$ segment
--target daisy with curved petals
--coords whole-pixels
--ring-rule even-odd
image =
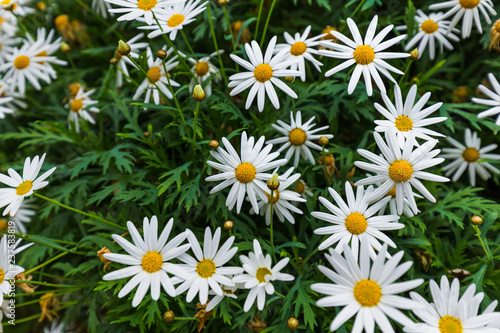
[[[49,182],[44,180],[48,177],[55,171],[56,167],[54,167],[37,177],[42,167],[46,154],[44,153],[40,159],[38,155],[31,160],[29,156],[25,160],[22,177],[13,169],[9,167],[8,172],[9,176],[0,173],[0,182],[11,187],[9,188],[0,188],[0,208],[6,206],[7,206],[3,212],[4,216],[8,214],[11,216],[15,216],[24,199],[32,195],[34,191],[38,190],[46,186]]]
[[[450,286],[447,276],[442,276],[440,286],[432,279],[429,284],[434,303],[429,303],[421,296],[414,292],[410,293],[411,298],[421,306],[411,310],[415,315],[423,321],[423,323],[413,323],[409,324],[404,327],[404,332],[411,333],[419,333],[423,332],[434,333],[489,333],[500,332],[500,329],[489,326],[500,318],[500,313],[493,312],[498,302],[494,301],[485,310],[482,314],[478,315],[479,308],[484,296],[482,292],[475,294],[476,287],[474,283],[469,286],[459,300],[460,286],[459,280],[455,278]]]
[[[123,14],[116,19],[119,21],[129,21],[143,17],[147,24],[152,24],[154,21],[154,14],[159,15],[159,10],[166,7],[171,6],[178,3],[184,0],[104,0],[109,3],[121,7],[109,9],[109,13],[116,13]]]
[[[455,14],[448,28],[447,33],[449,33],[458,23],[463,16],[462,25],[462,38],[466,38],[469,37],[472,29],[473,21],[475,22],[477,28],[481,34],[483,33],[479,11],[483,15],[488,25],[492,23],[492,22],[487,12],[494,16],[498,13],[493,9],[494,5],[492,0],[448,0],[443,2],[430,5],[428,9],[435,10],[450,8],[439,20],[444,20]]]
[[[121,87],[123,84],[123,79],[124,75],[130,77],[127,65],[133,66],[131,67],[136,68],[136,65],[126,56],[122,56],[119,52],[115,51],[115,59],[117,59],[117,65],[118,69],[116,72],[116,83],[117,87]],[[138,59],[139,57],[138,51],[145,48],[149,45],[147,42],[139,42],[140,39],[144,37],[145,33],[139,33],[139,34],[127,41],[126,44],[130,46],[131,51],[129,56],[134,59]]]
[[[305,60],[309,61],[320,73],[321,71],[320,66],[324,65],[312,56],[314,55],[319,55],[318,50],[314,48],[319,45],[319,39],[325,36],[327,34],[323,34],[310,38],[308,38],[311,28],[309,25],[304,31],[302,35],[297,32],[293,38],[288,32],[284,32],[284,37],[287,43],[285,44],[277,44],[273,53],[278,53],[284,49],[288,50],[287,56],[291,59],[295,59],[298,61],[291,65],[291,70],[298,70],[300,73],[300,77],[303,82],[306,78],[306,73]]]
[[[385,196],[390,198],[390,200],[380,208],[378,215],[383,215],[385,212],[387,207],[389,207],[389,211],[391,215],[399,215],[397,210],[396,189],[394,186],[387,194],[388,195]],[[411,209],[409,200],[405,197],[404,196],[403,203],[403,214],[408,217],[412,217],[415,215]],[[413,193],[414,197],[421,198],[423,197],[415,193]],[[417,209],[417,215],[421,211]]]
[[[272,268],[272,258],[268,253],[265,257],[258,241],[254,239],[253,244],[254,252],[249,252],[248,256],[242,255],[240,256],[240,260],[246,273],[234,277],[233,281],[237,283],[244,283],[244,289],[250,289],[244,305],[244,311],[249,312],[257,297],[257,306],[259,310],[263,310],[265,303],[266,293],[270,295],[274,293],[275,290],[272,281],[294,281],[294,276],[284,273],[279,272],[290,262],[288,257],[281,260]]]
[[[311,285],[311,289],[327,296],[316,301],[316,305],[320,307],[328,307],[339,306],[343,308],[331,323],[330,330],[335,331],[345,322],[355,315],[352,333],[373,332],[376,324],[382,332],[387,333],[395,332],[387,317],[404,325],[412,324],[411,320],[398,309],[411,310],[418,306],[418,303],[407,298],[396,295],[416,288],[425,281],[422,279],[418,279],[396,283],[395,281],[408,271],[413,263],[408,261],[398,265],[404,255],[404,251],[399,252],[386,262],[387,243],[384,245],[379,253],[373,260],[373,264],[370,263],[369,247],[368,243],[363,243],[358,259],[347,245],[344,245],[344,257],[330,248],[330,254],[324,254],[334,270],[333,270],[319,264],[318,269],[334,283],[316,283]]]
[[[23,17],[29,14],[32,14],[36,11],[28,5],[29,0],[2,0],[0,3],[0,11],[3,10],[10,12],[17,16],[21,16]]]
[[[96,123],[94,119],[89,112],[97,113],[101,110],[94,106],[97,102],[96,100],[92,100],[90,97],[95,91],[95,89],[92,89],[84,93],[84,88],[80,87],[76,95],[71,98],[67,106],[70,110],[68,117],[68,121],[72,121],[74,123],[76,132],[78,133],[80,128],[79,125],[79,120],[81,117],[92,124]],[[71,128],[71,125],[68,127]]]
[[[290,160],[295,154],[294,161],[294,167],[297,167],[301,156],[305,156],[312,165],[316,164],[315,160],[311,152],[311,149],[321,151],[322,147],[312,142],[312,140],[317,140],[323,136],[324,136],[331,140],[334,136],[330,134],[317,134],[317,132],[325,130],[329,128],[329,126],[325,126],[313,129],[316,124],[314,122],[315,116],[311,117],[306,123],[302,123],[301,111],[297,111],[295,119],[294,120],[293,112],[290,112],[290,125],[287,124],[280,120],[277,120],[277,124],[272,124],[272,127],[285,136],[280,138],[269,140],[266,142],[269,144],[278,144],[285,143],[277,150],[280,152],[288,148],[285,159]],[[326,148],[324,152],[329,152]]]
[[[133,276],[119,292],[118,297],[121,298],[130,293],[137,285],[138,287],[132,302],[132,307],[137,307],[143,299],[149,288],[151,287],[151,296],[154,301],[158,300],[160,296],[161,286],[171,298],[176,296],[174,284],[181,282],[185,277],[184,271],[179,266],[169,262],[183,254],[190,248],[189,244],[179,245],[186,239],[186,233],[184,232],[167,242],[169,236],[173,227],[173,217],[169,221],[158,238],[158,221],[156,216],[152,216],[151,222],[146,216],[143,221],[143,230],[144,238],[142,238],[134,225],[131,221],[127,221],[127,226],[134,244],[131,243],[121,236],[113,233],[112,238],[129,254],[105,253],[104,257],[110,261],[130,266],[107,274],[103,276],[103,280],[107,281],[127,278]],[[167,273],[173,274],[173,277],[169,277]]]
[[[373,134],[378,147],[382,152],[383,156],[379,156],[373,153],[363,149],[358,149],[358,154],[375,163],[375,165],[360,161],[355,161],[355,166],[367,171],[376,173],[378,175],[370,176],[355,183],[356,186],[383,183],[373,191],[371,200],[375,201],[387,195],[389,191],[395,188],[397,211],[400,216],[403,212],[404,202],[404,198],[408,199],[413,213],[417,214],[418,210],[413,193],[412,186],[416,188],[425,198],[432,202],[437,202],[433,196],[425,187],[419,179],[438,182],[448,182],[448,178],[422,171],[439,164],[443,162],[444,158],[434,158],[440,153],[439,149],[432,150],[437,143],[437,140],[430,140],[420,146],[414,150],[415,142],[414,134],[409,135],[402,150],[399,146],[396,135],[393,131],[387,131],[386,134],[387,145],[377,131]]]
[[[39,51],[35,56],[42,57],[51,56],[61,48],[62,36],[53,41],[55,31],[51,29],[48,35],[45,28],[38,28],[37,33],[37,40],[33,39],[33,37],[28,34],[26,39],[24,39],[24,43],[31,45],[35,49]],[[39,64],[45,65],[48,74],[54,79],[57,77],[56,73],[49,64],[52,63],[63,66],[67,65],[66,61],[55,58],[57,57],[52,57],[51,60],[39,62]]]
[[[236,284],[233,286],[220,285],[223,293],[223,296],[215,294],[213,291],[209,291],[209,295],[215,295],[209,302],[205,309],[206,313],[212,310],[226,297],[237,299],[235,292],[243,287],[239,284]]]
[[[351,77],[348,87],[348,94],[352,94],[362,74],[364,79],[368,96],[372,96],[373,91],[372,84],[372,77],[381,92],[386,93],[385,87],[379,72],[395,83],[394,79],[389,72],[390,71],[401,75],[405,75],[402,71],[387,63],[385,59],[407,58],[411,55],[407,53],[382,52],[386,49],[400,42],[406,35],[397,36],[387,41],[382,42],[389,32],[393,29],[393,25],[387,26],[375,36],[376,29],[378,20],[378,16],[374,16],[368,28],[364,41],[354,21],[350,18],[347,19],[347,23],[353,37],[354,41],[345,36],[337,31],[332,30],[330,33],[336,38],[347,45],[342,45],[328,40],[319,42],[321,45],[335,51],[325,50],[320,50],[319,53],[324,56],[341,59],[347,59],[343,63],[331,69],[325,73],[326,78],[355,64],[356,65]]]
[[[436,111],[444,104],[440,102],[421,110],[425,106],[431,95],[430,91],[423,95],[417,103],[414,102],[417,95],[417,85],[412,86],[403,105],[403,100],[400,87],[396,84],[394,88],[394,92],[396,105],[395,106],[386,94],[382,94],[383,100],[387,108],[385,108],[378,103],[374,103],[375,109],[389,120],[374,120],[377,125],[374,131],[381,132],[385,132],[392,130],[396,133],[399,147],[403,148],[406,140],[410,134],[427,141],[434,139],[430,136],[435,136],[444,137],[444,135],[426,128],[426,126],[444,121],[448,118],[446,117],[425,118]]]
[[[286,159],[281,159],[274,161],[279,155],[279,152],[270,153],[273,145],[268,145],[264,146],[265,138],[263,135],[256,143],[254,137],[247,138],[246,131],[241,134],[241,157],[226,138],[222,138],[225,149],[218,147],[216,151],[211,151],[211,155],[219,162],[211,161],[206,161],[210,166],[223,172],[212,176],[206,177],[206,181],[223,181],[212,189],[210,195],[232,185],[231,189],[227,197],[226,205],[231,211],[236,204],[238,215],[240,211],[245,197],[247,196],[255,212],[259,214],[259,206],[257,202],[257,194],[263,200],[267,200],[265,193],[267,189],[267,185],[263,182],[271,179],[271,174],[265,173],[264,172],[286,164]]]
[[[491,144],[481,148],[481,140],[476,133],[467,128],[465,131],[465,145],[448,136],[447,139],[455,148],[444,148],[443,152],[440,156],[449,160],[453,159],[454,161],[443,168],[446,176],[451,176],[453,174],[452,181],[457,181],[468,167],[469,179],[472,186],[476,186],[476,172],[484,180],[488,180],[491,176],[490,172],[499,173],[500,171],[489,163],[482,160],[485,159],[500,160],[500,155],[496,154],[490,154],[490,152],[498,147],[497,144]]]
[[[214,52],[207,57],[203,57],[199,59],[188,58],[187,60],[193,65],[192,69],[193,77],[190,82],[189,87],[190,92],[193,92],[194,86],[198,84],[202,85],[208,98],[212,93],[212,81],[218,83],[221,79],[221,75],[218,68],[216,67],[210,62],[211,58],[217,56],[217,52]],[[224,50],[218,50],[219,54],[223,54]]]
[[[24,268],[13,263],[16,261],[11,258],[27,248],[33,245],[35,243],[30,243],[22,246],[18,248],[17,247],[22,240],[18,239],[14,244],[10,245],[7,244],[7,237],[2,237],[0,244],[0,304],[3,300],[3,295],[9,295],[12,293],[11,284],[8,280],[12,280],[18,274],[24,272]]]
[[[315,211],[310,214],[316,218],[332,224],[331,226],[324,227],[314,230],[315,235],[332,235],[321,243],[318,249],[323,250],[338,242],[335,251],[342,254],[345,244],[351,243],[351,247],[355,256],[358,256],[359,245],[365,243],[370,244],[370,255],[374,258],[376,257],[375,250],[379,251],[382,247],[379,240],[390,245],[391,247],[396,248],[396,244],[381,231],[394,230],[402,229],[404,225],[396,221],[400,220],[398,215],[383,215],[379,216],[375,215],[390,199],[386,197],[371,205],[369,200],[374,188],[371,186],[365,191],[363,186],[358,186],[357,191],[355,196],[350,182],[345,182],[345,191],[347,198],[347,205],[335,190],[328,188],[329,193],[334,199],[337,205],[334,205],[324,197],[319,197],[319,200],[332,214]]]
[[[1,11],[0,9],[0,31],[6,33],[11,36],[17,35],[16,34],[18,30],[17,19],[14,15],[13,15],[11,11]]]
[[[29,200],[23,201],[15,216],[11,218],[11,221],[15,223],[16,231],[17,232],[25,234],[27,230],[23,223],[30,223],[32,217],[35,213],[36,205],[33,204],[34,200]]]
[[[250,88],[247,98],[245,108],[249,109],[255,97],[257,96],[258,111],[262,112],[264,108],[265,96],[267,95],[276,109],[279,109],[280,103],[274,87],[274,85],[291,97],[296,98],[298,97],[294,91],[285,83],[277,77],[295,76],[299,76],[301,72],[294,70],[288,70],[287,68],[298,61],[297,59],[286,59],[287,50],[285,49],[273,56],[277,38],[275,35],[270,41],[263,57],[259,44],[255,41],[245,44],[245,50],[250,62],[247,61],[233,54],[230,55],[231,59],[249,71],[235,74],[230,76],[228,87],[234,89],[230,91],[230,96],[236,95],[249,88]]]
[[[15,37],[6,32],[0,30],[0,45],[1,43],[0,52],[0,65],[4,63],[7,58],[9,54],[13,53],[14,47],[20,42],[20,38]]]
[[[478,114],[478,118],[484,118],[489,116],[493,116],[498,114],[495,124],[500,126],[500,84],[492,73],[489,73],[488,76],[489,81],[494,91],[481,84],[477,88],[490,99],[472,98],[472,102],[479,104],[491,107],[489,110],[483,111]]]
[[[185,230],[188,234],[188,239],[195,258],[185,253],[178,258],[185,263],[179,265],[185,271],[186,277],[185,281],[177,287],[176,291],[178,295],[189,289],[186,299],[190,303],[199,292],[199,300],[201,304],[206,304],[208,299],[208,293],[210,288],[217,296],[223,296],[224,294],[219,283],[228,287],[233,287],[236,283],[227,276],[241,274],[244,270],[239,267],[223,267],[227,262],[233,258],[239,248],[232,247],[235,237],[231,236],[219,249],[219,245],[221,234],[221,229],[217,228],[213,236],[209,227],[206,227],[203,245],[203,252],[195,235],[189,229]]]

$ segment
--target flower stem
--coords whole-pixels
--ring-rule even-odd
[[[275,0],[273,0],[273,1],[269,10],[268,14],[264,28],[260,44],[261,48],[263,48],[262,47],[265,37],[268,25],[273,11],[275,5],[277,1]]]
[[[492,259],[489,252],[488,252],[484,243],[481,236],[481,232],[477,225],[473,225],[474,230],[476,231],[476,235],[486,255],[488,261],[491,262],[492,260]]]
[[[24,273],[26,276],[31,273],[39,269],[56,260],[68,254],[70,252],[64,252],[48,260],[42,264],[31,269],[31,270],[24,272]]]
[[[270,201],[270,237],[271,251],[274,262],[277,263],[277,259],[275,253],[273,235],[273,200],[274,190],[271,190]]]
[[[196,145],[196,139],[197,131],[196,133],[197,127],[197,123],[198,115],[200,104],[200,102],[197,102],[196,108],[194,112],[194,116],[193,131],[193,150],[195,149]]]
[[[185,119],[183,115],[182,110],[175,95],[175,93],[171,84],[169,74],[166,67],[165,60],[166,59],[162,59],[162,62],[165,73],[167,80],[167,84],[168,82],[169,89],[173,97],[175,105],[176,105],[178,111],[184,125],[186,128],[186,124]]]
[[[182,28],[180,31],[183,38],[188,48],[192,55],[193,53],[194,55],[194,52],[187,38],[186,37],[184,32]]]
[[[410,67],[413,62],[413,59],[410,59],[409,63],[408,63],[404,72],[403,77],[402,75],[398,84],[400,87],[402,83],[404,78],[406,77],[406,75],[409,71]]]
[[[322,147],[323,164],[324,166],[324,174],[327,181],[328,186],[332,185],[331,184],[330,179],[330,177],[327,171],[326,159],[325,148],[323,145]]]
[[[223,65],[221,56],[219,50],[213,24],[211,15],[210,6],[211,1],[207,1],[207,13],[208,17],[214,44],[217,54],[221,71],[224,78],[226,88],[228,84],[227,76],[226,78],[225,70]]]
[[[256,41],[258,37],[258,33],[260,22],[262,11],[264,0],[261,0],[259,8],[258,18],[257,19],[256,28],[254,34],[254,38]]]

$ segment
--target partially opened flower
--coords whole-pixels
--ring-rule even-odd
[[[131,66],[136,69],[136,65],[126,56],[122,56],[119,52],[115,52],[115,57],[117,60],[116,83],[117,87],[121,87],[123,84],[123,79],[124,75],[128,77],[130,76],[128,69],[128,66]],[[139,40],[143,38],[145,34],[140,32],[139,34],[127,41],[126,43],[130,48],[131,50],[129,55],[131,58],[138,59],[139,57],[138,51],[145,48],[149,45],[147,42],[139,42]]]
[[[107,2],[114,5],[119,6],[119,8],[115,8],[109,9],[109,13],[114,13],[123,14],[116,19],[119,21],[129,21],[137,19],[142,16],[148,25],[154,23],[154,14],[159,15],[159,10],[163,8],[177,4],[184,0],[104,0]]]
[[[211,58],[217,56],[217,52],[214,52],[207,57],[203,57],[199,59],[188,58],[187,60],[193,65],[191,70],[193,73],[193,77],[190,82],[189,87],[190,92],[193,92],[194,86],[198,84],[202,85],[208,98],[212,93],[212,80],[216,83],[221,80],[221,75],[218,68],[211,63]],[[221,54],[225,51],[219,49],[219,54]]]
[[[97,113],[101,110],[94,105],[98,102],[96,100],[92,100],[90,97],[95,91],[95,89],[92,89],[84,93],[84,88],[80,87],[76,95],[70,99],[67,106],[70,110],[68,117],[68,121],[74,122],[76,132],[78,133],[80,128],[79,121],[80,118],[84,119],[92,124],[96,123],[94,119],[89,112]]]
[[[500,125],[500,84],[492,73],[489,73],[488,76],[489,81],[492,87],[493,91],[481,84],[477,88],[489,99],[472,98],[472,102],[490,107],[488,110],[483,111],[478,114],[478,118],[485,118],[485,117],[498,115],[498,116],[495,122],[496,125]]]

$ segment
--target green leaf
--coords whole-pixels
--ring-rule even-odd
[[[167,179],[162,183],[158,186],[159,190],[158,196],[162,195],[175,181],[177,188],[180,192],[182,174],[185,173],[187,174],[185,175],[189,175],[189,167],[192,163],[191,161],[186,163],[179,167],[169,171],[162,174],[159,179],[161,179],[167,177]]]

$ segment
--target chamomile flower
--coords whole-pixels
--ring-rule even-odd
[[[11,288],[11,284],[8,280],[13,279],[18,273],[24,272],[24,268],[13,263],[12,257],[20,253],[20,252],[33,245],[35,243],[30,243],[17,248],[22,239],[18,239],[14,244],[10,245],[7,244],[7,237],[3,236],[0,242],[0,302],[3,302],[3,295],[10,295],[12,292]]]
[[[9,35],[12,36],[16,35],[17,31],[18,31],[17,18],[9,11],[1,11],[0,9],[0,31]]]
[[[27,4],[30,0],[2,0],[0,3],[0,11],[3,10],[11,12],[17,16],[19,16],[23,17],[29,14],[32,14],[36,11]]]
[[[443,148],[443,154],[439,155],[445,159],[454,160],[453,162],[445,166],[443,170],[448,177],[453,174],[452,181],[457,181],[464,172],[468,169],[469,181],[472,186],[476,186],[476,173],[484,180],[488,180],[491,176],[490,172],[499,173],[500,171],[489,163],[482,160],[485,159],[500,160],[500,155],[488,153],[497,148],[497,144],[491,144],[481,148],[481,140],[476,133],[467,128],[465,131],[465,145],[448,136],[447,139],[455,148]]]
[[[398,143],[400,148],[404,147],[405,142],[409,135],[413,135],[424,140],[432,140],[432,136],[445,137],[441,134],[425,127],[429,125],[438,123],[446,120],[446,117],[442,117],[426,118],[439,109],[443,103],[439,102],[422,110],[432,94],[428,92],[421,97],[417,103],[414,102],[417,95],[417,85],[412,86],[403,105],[403,100],[400,87],[396,84],[394,88],[395,102],[395,106],[386,94],[381,94],[386,108],[375,102],[375,108],[388,120],[374,120],[377,125],[374,131],[381,132],[386,132],[392,130],[396,133]]]
[[[0,31],[0,65],[4,63],[6,60],[8,55],[9,55],[14,52],[14,48],[20,41],[20,39],[11,35],[8,33],[1,30]]]
[[[474,21],[478,30],[482,34],[483,33],[479,11],[483,15],[488,25],[492,23],[492,22],[488,14],[488,12],[492,15],[496,15],[496,11],[494,9],[493,0],[447,0],[440,3],[436,3],[429,6],[429,9],[434,10],[440,10],[450,8],[439,20],[444,20],[454,15],[454,16],[448,28],[447,33],[451,32],[451,31],[463,17],[462,24],[462,38],[466,38],[470,36],[472,26]]]
[[[91,124],[95,124],[96,122],[89,112],[98,113],[100,112],[100,109],[94,106],[97,102],[96,100],[92,100],[90,97],[95,91],[95,89],[92,89],[84,93],[84,88],[80,87],[76,95],[70,99],[67,105],[70,111],[68,117],[68,121],[72,121],[74,123],[76,132],[78,133],[80,128],[79,123],[79,119],[82,118],[91,123]],[[68,126],[71,128],[71,125]]]
[[[444,158],[434,158],[440,153],[439,149],[432,150],[435,146],[438,140],[431,140],[414,149],[415,143],[414,133],[409,135],[402,150],[399,146],[396,135],[393,131],[386,131],[386,135],[387,145],[377,131],[373,134],[378,147],[382,152],[383,156],[379,156],[373,153],[363,149],[358,149],[358,154],[375,163],[375,165],[360,161],[355,161],[355,166],[377,174],[356,182],[355,186],[382,183],[380,187],[377,188],[373,191],[371,200],[375,201],[387,195],[395,186],[397,211],[400,216],[403,212],[404,202],[404,198],[408,199],[413,213],[417,214],[418,212],[412,188],[414,187],[427,199],[432,202],[437,202],[433,196],[425,187],[419,179],[438,182],[448,182],[448,178],[422,171],[439,164],[443,162]]]
[[[222,285],[220,286],[222,290],[223,295],[218,295],[213,292],[214,291],[209,291],[209,295],[215,295],[211,300],[210,298],[209,304],[206,306],[205,311],[208,312],[212,310],[226,297],[237,299],[236,292],[237,290],[242,288],[243,286],[240,284],[235,284],[234,286],[230,286]]]
[[[62,42],[62,36],[53,41],[55,31],[51,29],[48,35],[45,28],[38,28],[37,33],[37,37],[35,41],[28,33],[26,41],[24,42],[27,44],[32,45],[33,48],[38,50],[37,56],[50,56],[59,50]],[[56,78],[56,74],[50,65],[51,62],[61,66],[67,65],[67,62],[56,58],[49,61],[42,62],[40,63],[47,66],[47,71],[54,80]]]
[[[119,21],[129,21],[144,17],[145,22],[148,24],[152,24],[154,21],[154,15],[158,16],[160,13],[160,9],[179,3],[179,2],[183,0],[104,0],[109,3],[121,7],[109,9],[109,13],[114,13],[123,14],[116,19]]]
[[[282,223],[286,218],[291,224],[295,224],[295,220],[291,212],[298,214],[303,214],[302,210],[299,209],[293,205],[293,203],[306,202],[306,200],[300,196],[300,194],[295,191],[287,189],[298,180],[301,176],[299,173],[292,175],[291,174],[295,168],[291,167],[282,176],[282,180],[279,181],[280,184],[277,190],[274,190],[273,197],[273,214],[274,212]],[[258,203],[259,207],[260,215],[265,215],[266,225],[270,225],[271,209],[271,192],[268,188],[265,192],[266,200],[260,199]],[[252,208],[249,213],[255,214],[255,212]]]
[[[208,299],[208,293],[210,288],[216,295],[223,296],[224,294],[220,284],[231,287],[236,284],[227,276],[241,274],[244,270],[239,267],[224,267],[225,264],[234,257],[238,249],[237,247],[232,247],[235,237],[231,236],[219,249],[219,244],[221,236],[221,229],[217,228],[212,239],[212,232],[208,226],[205,231],[203,246],[203,252],[195,235],[187,228],[188,239],[195,258],[187,254],[182,254],[178,259],[185,263],[179,265],[184,271],[186,275],[185,281],[176,288],[177,296],[189,289],[186,298],[187,302],[191,302],[199,292],[199,302],[204,305]]]
[[[216,67],[210,62],[211,58],[217,56],[217,51],[209,55],[211,56],[201,58],[197,60],[192,58],[187,59],[193,66],[191,70],[194,76],[191,80],[189,86],[189,91],[193,93],[194,86],[198,84],[202,85],[207,97],[212,94],[212,81],[218,83],[221,79],[221,75],[218,68]],[[221,54],[225,51],[219,49],[219,54]]]
[[[182,29],[185,26],[195,21],[195,17],[206,9],[207,2],[205,1],[200,4],[201,0],[190,0],[186,1],[178,1],[171,7],[166,7],[158,11],[157,22],[145,22],[149,25],[140,27],[138,29],[154,30],[148,34],[148,38],[153,38],[163,34],[169,34],[170,40],[175,40],[178,31]]]
[[[44,181],[48,177],[55,171],[56,167],[54,167],[37,177],[42,167],[46,154],[44,153],[40,159],[38,155],[31,160],[29,156],[25,160],[22,177],[13,169],[9,167],[8,172],[9,176],[0,173],[0,182],[10,187],[11,188],[0,188],[0,208],[6,206],[7,206],[3,212],[4,216],[8,214],[11,216],[15,216],[24,199],[32,195],[34,191],[38,190],[48,185],[48,181]]]
[[[290,262],[288,257],[281,260],[272,268],[272,258],[268,253],[265,257],[258,241],[254,239],[253,244],[254,252],[249,252],[248,256],[242,255],[239,257],[246,274],[242,274],[234,277],[233,281],[237,283],[244,283],[244,289],[250,289],[244,305],[244,311],[248,312],[257,298],[257,306],[259,310],[263,310],[265,303],[266,293],[270,295],[274,293],[275,290],[272,281],[292,281],[295,279],[292,275],[279,272]]]
[[[298,179],[294,185],[292,185],[291,189],[297,192],[301,197],[307,201],[308,198],[312,198],[314,195],[313,193],[309,187],[305,182],[303,179]],[[299,203],[293,202],[294,206],[295,205]]]
[[[110,3],[106,2],[106,0],[92,0],[92,2],[91,7],[93,11],[104,18],[107,18],[108,16],[108,12],[111,8],[111,7]]]
[[[162,63],[162,59],[158,58],[154,61],[151,49],[148,46],[147,53],[147,63],[149,68],[147,71],[148,77],[140,84],[133,97],[133,99],[137,99],[146,91],[144,103],[149,103],[152,95],[155,104],[160,106],[160,91],[168,98],[174,98],[168,86],[170,82],[171,87],[177,87],[181,85],[170,78],[168,71],[176,67],[179,63],[176,55],[165,62],[166,73]],[[174,52],[172,48],[167,50],[167,58]],[[156,87],[157,87],[161,90],[159,91]]]
[[[265,136],[260,137],[256,143],[254,137],[247,138],[246,131],[241,134],[241,145],[240,156],[235,150],[231,144],[226,138],[222,138],[225,149],[218,147],[216,151],[211,151],[211,155],[219,162],[211,161],[206,161],[211,167],[223,172],[207,177],[206,181],[223,181],[211,190],[210,194],[215,193],[227,187],[232,185],[231,189],[227,197],[226,206],[231,210],[237,205],[237,213],[239,214],[246,194],[250,202],[254,211],[259,214],[259,206],[257,202],[257,194],[263,200],[268,200],[265,194],[267,187],[264,182],[271,178],[271,174],[263,173],[269,170],[274,169],[286,163],[286,159],[274,160],[279,156],[278,152],[270,153],[273,145],[268,145],[264,146]]]
[[[190,248],[189,244],[180,245],[186,238],[185,231],[167,242],[173,226],[173,217],[169,221],[158,238],[158,221],[156,216],[152,216],[151,222],[146,216],[143,221],[143,230],[144,238],[142,238],[134,225],[131,221],[127,221],[127,227],[134,243],[134,245],[119,235],[113,233],[112,238],[129,254],[105,253],[103,257],[114,262],[129,266],[110,273],[103,276],[103,280],[107,281],[127,278],[133,276],[119,292],[118,297],[121,298],[130,293],[137,285],[138,287],[132,302],[132,307],[137,307],[143,299],[151,285],[151,296],[154,301],[158,300],[160,296],[161,286],[171,298],[176,296],[174,284],[179,283],[185,276],[184,271],[177,265],[170,262],[180,256]],[[174,277],[169,277],[168,272]]]
[[[472,102],[479,104],[491,107],[489,110],[483,111],[478,114],[478,118],[484,118],[489,116],[493,116],[498,114],[496,121],[496,125],[500,125],[500,84],[492,73],[489,73],[488,76],[489,81],[494,91],[481,84],[477,88],[490,99],[472,98]]]
[[[128,65],[133,66],[131,67],[136,68],[135,64],[127,57],[123,56],[119,53],[115,51],[115,57],[117,60],[116,83],[117,87],[121,87],[123,84],[123,79],[124,75],[130,76],[128,69]],[[129,54],[131,58],[138,59],[139,57],[138,51],[145,48],[149,45],[147,42],[140,42],[138,41],[144,37],[144,33],[139,33],[139,34],[127,41],[126,44],[131,48],[130,54]]]
[[[235,74],[230,76],[228,87],[234,89],[230,91],[230,96],[234,96],[251,87],[247,97],[245,108],[249,109],[256,96],[257,96],[258,111],[263,112],[266,94],[275,108],[279,110],[280,104],[274,85],[291,97],[296,98],[298,97],[294,91],[285,83],[279,79],[279,77],[294,76],[300,75],[299,71],[285,69],[299,60],[295,59],[290,60],[286,58],[287,51],[285,49],[273,56],[277,38],[275,35],[269,43],[264,56],[257,41],[252,41],[251,44],[245,44],[245,50],[250,62],[247,61],[233,54],[230,55],[231,59],[249,71]]]
[[[421,296],[414,292],[410,293],[411,298],[421,306],[411,309],[415,315],[423,321],[423,323],[410,323],[404,327],[404,332],[411,333],[419,333],[423,332],[434,333],[487,333],[500,332],[500,329],[489,326],[500,318],[500,313],[493,311],[498,302],[494,301],[482,314],[478,314],[479,308],[484,296],[482,292],[475,294],[476,288],[474,283],[471,284],[459,299],[460,289],[460,285],[459,280],[455,278],[450,286],[447,276],[442,276],[440,286],[432,279],[429,284],[434,303],[429,303]]]
[[[393,82],[396,82],[389,72],[390,71],[401,75],[405,75],[402,71],[387,63],[385,59],[407,58],[411,55],[407,53],[381,52],[400,42],[406,35],[397,36],[387,41],[381,42],[393,28],[393,25],[387,26],[375,36],[376,29],[378,20],[378,16],[374,16],[368,28],[364,42],[354,21],[350,18],[347,19],[347,23],[353,37],[354,41],[345,36],[337,31],[330,32],[335,38],[347,45],[343,45],[329,41],[321,41],[320,45],[335,51],[325,50],[320,50],[319,53],[324,56],[342,59],[348,59],[341,64],[331,69],[325,73],[326,78],[355,64],[356,65],[350,80],[348,87],[348,94],[352,94],[362,74],[364,79],[368,96],[371,96],[373,92],[372,85],[372,77],[382,94],[387,92],[379,72]]]
[[[351,247],[355,256],[358,254],[359,246],[365,243],[370,244],[370,254],[374,259],[376,255],[374,250],[380,251],[382,247],[379,240],[390,245],[391,247],[396,248],[396,244],[386,235],[382,231],[403,229],[404,225],[396,221],[400,220],[398,215],[375,215],[383,205],[387,204],[390,198],[386,197],[371,205],[370,197],[373,192],[372,185],[365,190],[363,186],[358,186],[357,191],[355,196],[350,182],[345,182],[345,191],[347,198],[347,204],[333,188],[328,188],[329,193],[334,199],[337,205],[337,207],[325,198],[320,196],[319,200],[332,214],[325,213],[317,211],[310,213],[313,217],[327,222],[333,225],[316,229],[313,233],[321,235],[332,235],[319,245],[318,249],[323,250],[338,242],[335,251],[341,254],[344,249],[344,245],[351,243]]]
[[[285,158],[289,161],[294,155],[294,167],[296,168],[298,165],[300,157],[303,156],[312,164],[316,164],[315,160],[310,149],[321,151],[322,147],[312,142],[312,140],[317,140],[323,136],[324,136],[331,140],[334,136],[330,134],[318,134],[317,132],[325,130],[329,128],[329,126],[325,126],[314,129],[315,123],[313,123],[315,116],[311,117],[308,121],[303,124],[302,122],[301,111],[297,111],[294,120],[293,112],[290,112],[290,125],[287,124],[280,120],[277,120],[277,124],[272,124],[272,127],[284,136],[280,138],[269,140],[266,142],[269,144],[283,144],[278,150],[279,153],[288,148]],[[326,148],[324,152],[329,152]]]
[[[297,32],[293,38],[288,32],[284,32],[284,37],[287,43],[285,44],[277,44],[273,53],[278,53],[284,49],[288,50],[287,55],[290,59],[296,59],[297,61],[292,64],[290,70],[299,70],[301,80],[305,82],[306,76],[305,60],[309,61],[318,71],[321,71],[320,66],[324,65],[320,61],[316,60],[313,55],[319,55],[318,50],[314,48],[319,45],[319,39],[325,36],[325,33],[311,38],[308,38],[311,28],[309,25],[304,31],[302,35]]]
[[[394,330],[387,317],[404,325],[412,324],[411,320],[398,309],[409,310],[417,307],[418,303],[410,299],[396,295],[415,288],[424,282],[423,278],[397,283],[394,282],[409,270],[413,263],[408,262],[398,265],[404,255],[404,251],[399,252],[386,262],[387,243],[383,246],[377,257],[373,259],[373,264],[370,263],[369,247],[368,243],[364,243],[361,248],[359,259],[348,246],[344,245],[344,257],[330,248],[330,254],[324,254],[334,270],[321,265],[317,266],[319,270],[335,283],[316,283],[311,285],[312,290],[327,296],[318,300],[315,304],[320,307],[331,307],[336,306],[343,307],[331,323],[330,330],[335,331],[345,322],[356,315],[352,332],[373,332],[376,324],[383,333],[394,333]]]
[[[10,220],[15,223],[16,232],[21,233],[26,233],[26,228],[23,224],[31,222],[32,217],[37,212],[35,211],[36,207],[33,203],[35,201],[30,199],[22,202],[16,214]]]

